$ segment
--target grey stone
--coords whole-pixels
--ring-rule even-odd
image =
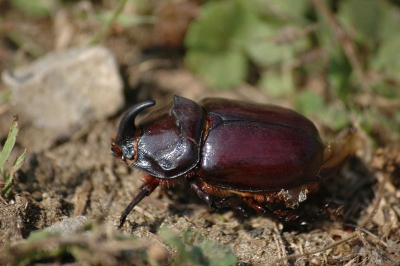
[[[51,233],[58,233],[63,236],[68,236],[78,232],[80,230],[87,224],[92,220],[85,216],[77,216],[72,218],[67,218],[62,221],[61,221],[50,226],[43,230],[50,232]]]
[[[50,53],[27,66],[23,66],[13,70],[4,71],[1,76],[5,84],[11,87],[13,93],[12,102],[16,105],[16,109],[21,121],[28,121],[38,128],[51,129],[59,133],[72,127],[82,125],[89,121],[104,119],[116,113],[124,104],[123,85],[115,58],[109,50],[103,47],[87,47],[75,48],[59,52]]]

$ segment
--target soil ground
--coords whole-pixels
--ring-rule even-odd
[[[31,265],[146,265],[154,262],[171,263],[178,255],[177,249],[171,247],[159,233],[159,228],[165,226],[178,234],[191,232],[193,241],[183,240],[189,247],[199,245],[200,240],[212,240],[230,248],[238,259],[237,265],[266,265],[286,256],[311,252],[346,238],[372,213],[379,187],[383,186],[380,203],[376,213],[358,233],[356,237],[316,254],[281,261],[276,264],[297,265],[392,265],[399,264],[400,243],[399,220],[400,216],[399,147],[388,143],[381,144],[384,148],[373,154],[371,161],[366,154],[351,159],[340,172],[324,183],[320,191],[298,211],[301,215],[323,211],[307,226],[287,225],[249,210],[247,217],[229,209],[214,212],[184,183],[167,191],[157,190],[138,205],[130,214],[121,232],[117,230],[120,215],[141,185],[141,173],[115,160],[110,154],[110,138],[115,135],[122,112],[133,103],[154,98],[160,106],[170,100],[174,94],[197,100],[207,96],[216,96],[264,102],[268,102],[268,98],[251,86],[242,86],[233,91],[225,92],[209,91],[201,81],[183,67],[180,48],[170,50],[167,58],[165,51],[155,50],[145,55],[153,57],[151,69],[142,71],[143,56],[141,44],[132,44],[138,33],[115,26],[111,34],[102,44],[112,50],[116,56],[125,80],[126,107],[110,119],[94,122],[69,135],[67,139],[48,147],[44,145],[46,134],[28,123],[21,124],[20,133],[12,157],[15,158],[26,147],[28,155],[24,165],[18,174],[13,193],[7,200],[7,204],[0,202],[0,250],[1,264],[17,262],[19,256],[26,256],[25,239],[34,232],[48,227],[69,217],[86,216],[93,222],[93,236],[86,239],[83,233],[72,233],[70,239],[52,238],[36,243],[40,250],[51,244],[65,245],[76,243],[86,247],[85,252],[63,252],[48,259],[31,259]],[[29,38],[34,40],[46,53],[54,48],[56,36],[54,21],[30,19],[12,8],[4,1],[0,1],[0,5],[7,11],[3,17],[9,27],[15,27]],[[16,62],[28,62],[34,59],[3,35],[0,39],[0,70],[10,69]],[[1,144],[5,141],[13,115],[17,112],[10,104],[3,104],[1,109],[0,134]],[[76,35],[69,45],[85,41],[93,25],[75,25]],[[118,246],[117,235],[122,233],[126,236],[131,235],[139,240],[132,246]],[[382,185],[383,176],[390,176],[389,181]],[[134,250],[133,255],[124,254],[125,250]],[[291,107],[283,99],[279,104]],[[328,208],[322,209],[326,203],[331,203]]]

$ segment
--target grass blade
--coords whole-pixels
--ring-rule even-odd
[[[8,136],[3,148],[3,149],[0,154],[0,172],[3,176],[3,178],[5,177],[4,172],[4,164],[7,160],[15,144],[17,135],[19,130],[18,127],[18,116],[14,116],[14,117]],[[9,180],[4,180],[5,184]]]
[[[7,196],[11,190],[13,186],[15,177],[15,173],[21,168],[25,160],[26,156],[26,149],[24,149],[24,152],[17,158],[12,167],[7,179],[8,179],[6,183],[4,188],[2,190],[2,195],[3,195]]]

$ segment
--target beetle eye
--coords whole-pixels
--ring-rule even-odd
[[[118,146],[114,146],[114,144],[111,148],[112,155],[117,158],[120,158],[122,156],[122,152]]]

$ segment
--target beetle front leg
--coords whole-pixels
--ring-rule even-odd
[[[205,192],[194,182],[189,182],[189,183],[191,187],[197,194],[200,198],[207,202],[208,205],[213,209],[218,210],[218,209],[214,201],[210,195],[209,195]]]
[[[140,192],[137,194],[126,208],[122,214],[120,218],[120,223],[118,227],[118,229],[122,227],[127,217],[127,216],[136,205],[145,197],[150,195],[159,185],[159,180],[156,178],[149,175],[145,178],[146,182],[140,188]]]

